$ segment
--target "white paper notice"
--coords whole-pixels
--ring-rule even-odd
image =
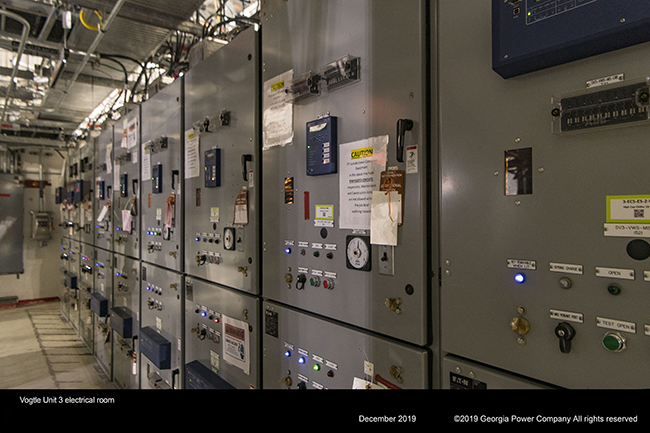
[[[223,358],[227,363],[242,369],[247,376],[250,371],[249,332],[248,323],[234,319],[227,316],[222,316],[223,332],[224,341],[223,348]]]
[[[131,211],[129,210],[122,210],[122,230],[128,232],[132,231],[131,230]]]
[[[198,177],[200,173],[199,141],[199,134],[197,134],[193,128],[185,131],[185,172],[185,178],[188,179]]]
[[[137,145],[139,136],[139,128],[138,124],[139,122],[138,117],[135,117],[128,122],[127,136],[128,148],[131,148]]]
[[[105,159],[106,166],[106,170],[107,174],[111,174],[112,172],[112,150],[113,144],[111,143],[107,145]]]
[[[98,222],[102,222],[104,219],[108,211],[109,205],[111,204],[106,204],[108,205],[103,206],[99,215],[97,219]]]
[[[340,216],[340,229],[352,229],[369,230],[371,225],[372,191],[379,191],[381,172],[385,170],[387,157],[388,136],[380,136],[354,142],[343,144],[339,146],[340,169],[339,188],[340,204],[339,208]]]
[[[370,240],[371,244],[386,245],[396,246],[397,242],[398,224],[401,218],[401,196],[397,191],[392,191],[388,193],[384,191],[373,191],[372,200],[372,211],[371,215]]]
[[[263,150],[278,146],[282,146],[292,142],[293,138],[293,105],[287,101],[287,96],[286,89],[293,78],[293,69],[265,82],[263,90],[263,140]]]
[[[142,146],[142,177],[143,182],[151,180],[151,155],[148,146],[152,141],[148,141],[147,143],[143,143]]]

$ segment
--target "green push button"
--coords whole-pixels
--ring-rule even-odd
[[[603,344],[606,349],[611,351],[618,352],[622,351],[625,347],[625,339],[620,335],[612,333],[604,335],[606,336],[603,339]]]

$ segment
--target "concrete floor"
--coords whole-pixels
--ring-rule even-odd
[[[59,301],[36,304],[20,305],[13,308],[0,308],[0,389],[116,389],[114,385],[99,368],[91,351],[62,316]]]

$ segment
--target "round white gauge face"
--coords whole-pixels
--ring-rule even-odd
[[[234,234],[232,230],[233,229],[226,229],[224,233],[224,248],[229,250],[233,248],[234,238]]]
[[[365,267],[368,263],[370,255],[369,247],[365,239],[358,237],[353,237],[349,242],[347,246],[347,258],[349,262],[353,267],[357,269],[361,269]]]

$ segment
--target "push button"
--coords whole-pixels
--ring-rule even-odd
[[[620,352],[626,348],[626,339],[622,334],[613,332],[611,333],[606,333],[602,341],[603,345],[607,350],[615,352]]]

